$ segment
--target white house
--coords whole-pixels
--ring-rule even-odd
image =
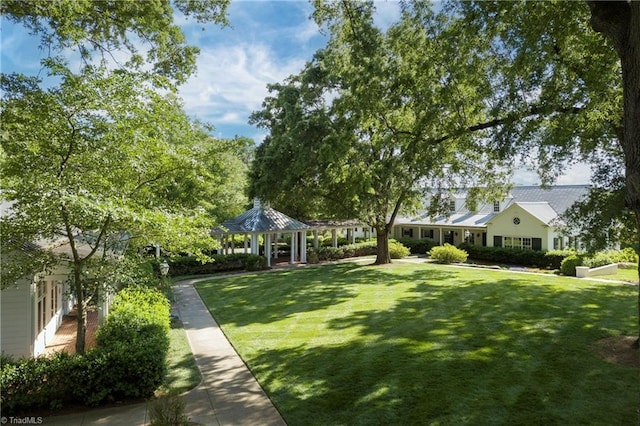
[[[551,187],[547,189],[537,186],[515,186],[504,199],[492,201],[479,206],[476,211],[470,211],[466,204],[466,194],[462,192],[449,194],[450,214],[433,218],[429,217],[426,213],[414,218],[398,217],[394,223],[392,237],[397,238],[429,239],[439,244],[449,243],[456,245],[464,242],[485,246],[517,248],[540,250],[560,249],[576,245],[576,239],[561,235],[564,224],[561,218],[562,214],[577,201],[582,199],[588,194],[589,185],[565,185]]]
[[[17,357],[35,357],[44,353],[46,347],[53,339],[65,316],[73,310],[75,303],[68,283],[71,270],[69,262],[71,251],[68,240],[64,238],[49,240],[42,240],[24,244],[23,249],[13,253],[1,252],[1,267],[5,267],[18,256],[27,255],[29,251],[42,250],[53,254],[57,260],[55,265],[51,270],[35,271],[21,278],[15,283],[2,283],[0,294],[0,351],[5,354]],[[106,317],[114,294],[107,292],[100,300],[98,306],[98,317],[100,324]],[[81,255],[87,255],[92,249],[86,241],[77,238],[76,247]],[[0,215],[5,216],[11,214],[11,203],[3,199],[0,203]]]
[[[18,357],[24,357],[37,356],[43,353],[47,344],[51,342],[62,322],[63,316],[69,313],[73,307],[73,301],[69,296],[67,281],[69,272],[69,268],[66,262],[62,261],[51,271],[43,271],[23,277],[15,283],[9,283],[0,293],[0,349],[3,353]],[[4,255],[3,262],[10,261],[10,256]]]

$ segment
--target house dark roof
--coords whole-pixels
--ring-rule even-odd
[[[309,220],[304,223],[315,229],[345,228],[358,227],[363,226],[362,222],[357,220]]]
[[[547,202],[560,216],[576,202],[586,197],[590,187],[589,185],[560,185],[551,187],[546,189],[539,186],[514,186],[510,192],[513,197],[513,202]]]
[[[226,221],[212,231],[213,235],[228,234],[247,234],[271,232],[292,231],[300,231],[310,229],[309,226],[282,213],[267,206],[261,205],[260,201],[256,201],[253,208],[232,219]]]
[[[549,224],[560,216],[576,202],[587,196],[590,185],[560,185],[547,188],[543,188],[539,186],[514,186],[505,199],[506,203],[502,207],[501,212],[516,204],[524,208],[545,223]],[[491,220],[500,213],[493,210],[493,203],[491,202],[480,206],[479,211],[471,212],[465,207],[448,216],[441,216],[431,219],[426,213],[414,218],[398,218],[395,223],[401,224],[433,225],[471,227],[484,227]],[[467,194],[458,194],[458,198],[464,198]]]

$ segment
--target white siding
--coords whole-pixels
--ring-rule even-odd
[[[27,357],[33,355],[33,345],[34,315],[32,300],[33,302],[33,284],[28,280],[21,280],[16,287],[10,287],[1,291],[0,295],[1,299],[0,324],[0,349],[7,354],[18,357]]]
[[[542,250],[547,250],[552,247],[553,241],[550,237],[552,233],[547,225],[526,211],[518,205],[514,204],[506,209],[505,211],[493,218],[487,226],[487,246],[494,246],[494,236],[509,237],[517,237],[540,238]],[[515,218],[519,218],[520,224],[513,223]]]

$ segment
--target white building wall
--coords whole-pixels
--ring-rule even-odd
[[[19,281],[16,287],[11,286],[5,289],[0,292],[0,349],[3,353],[17,357],[28,357],[33,355],[34,333],[33,335],[35,314],[33,308],[33,299],[34,285],[32,281],[25,279]]]
[[[551,243],[551,249],[553,244],[553,231],[541,221],[516,204],[508,208],[501,214],[495,217],[487,226],[487,246],[494,246],[494,236],[502,236],[504,244],[504,237],[516,237],[537,238],[541,238],[541,250],[548,250]],[[519,218],[519,224],[514,223],[515,218]]]

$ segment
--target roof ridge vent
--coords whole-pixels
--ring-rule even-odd
[[[256,197],[255,196],[254,201],[253,208],[256,209],[256,208],[261,209],[266,209],[270,208],[270,204],[268,201],[264,201],[264,203],[260,198]]]

